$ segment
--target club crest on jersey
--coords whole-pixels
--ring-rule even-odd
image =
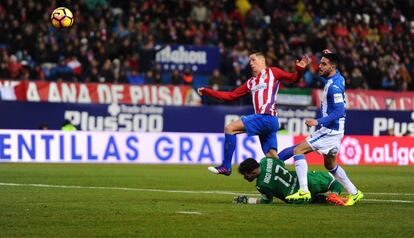
[[[267,84],[265,83],[260,83],[252,87],[251,92],[253,93],[260,90],[264,90],[267,89]]]

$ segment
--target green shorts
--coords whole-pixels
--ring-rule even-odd
[[[329,172],[317,172],[313,171],[309,173],[308,174],[308,185],[310,192],[314,195],[322,193],[330,192],[334,192],[339,194],[343,191],[343,186],[337,181],[334,178]]]

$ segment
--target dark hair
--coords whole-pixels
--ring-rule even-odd
[[[249,57],[251,55],[255,55],[257,57],[262,57],[264,60],[266,66],[267,66],[267,62],[266,57],[264,53],[260,51],[253,51],[250,55],[249,53]]]
[[[263,52],[259,51],[255,51],[253,52],[249,55],[254,55],[264,57],[265,59],[265,56]]]
[[[329,59],[330,63],[334,65],[338,65],[339,63],[339,58],[337,54],[335,53],[325,53],[327,54],[323,54],[322,57],[324,57],[328,59]]]
[[[255,169],[259,167],[259,163],[254,159],[252,158],[248,158],[242,162],[239,167],[238,170],[240,174],[250,173]]]

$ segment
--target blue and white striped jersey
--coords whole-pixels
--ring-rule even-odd
[[[324,79],[325,83],[324,90],[321,100],[321,111],[322,117],[318,119],[318,122],[321,127],[323,127],[334,130],[344,132],[345,122],[345,104],[346,106],[345,97],[345,81],[342,75],[338,71],[335,75],[329,78]]]

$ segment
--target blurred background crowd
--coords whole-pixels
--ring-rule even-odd
[[[379,89],[397,91],[414,91],[414,0],[379,0],[375,1],[353,0],[256,0],[224,0],[220,1],[196,0],[168,0],[130,1],[100,0],[60,1],[5,0],[0,2],[0,79],[57,81],[150,84],[165,84],[202,86],[207,85],[217,88],[233,88],[242,84],[250,75],[248,61],[249,52],[260,50],[264,52],[270,65],[293,71],[294,61],[304,54],[312,54],[313,62],[298,84],[284,86],[305,87],[320,87],[317,73],[318,59],[322,50],[328,48],[339,53],[342,59],[341,71],[346,78],[347,89]],[[221,65],[202,81],[194,81],[198,76],[189,69],[166,71],[154,62],[154,53],[156,44],[186,44],[198,46],[213,45],[220,47]],[[75,14],[75,22],[72,28],[65,30],[55,30],[50,23],[50,13],[58,6],[67,6]]]

